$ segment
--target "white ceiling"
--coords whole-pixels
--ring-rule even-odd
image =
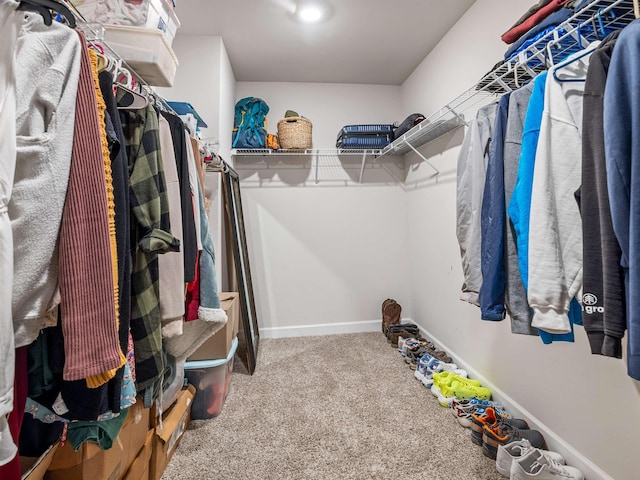
[[[222,35],[237,81],[274,81],[400,85],[472,4],[476,0],[326,0],[334,10],[331,18],[321,24],[307,25],[295,22],[289,12],[296,0],[179,0],[175,11],[182,25],[177,34]]]

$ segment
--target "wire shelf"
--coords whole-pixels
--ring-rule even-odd
[[[593,41],[601,40],[610,32],[623,28],[635,19],[632,0],[593,0],[586,5],[552,31],[543,36],[521,52],[506,60],[500,62],[475,85],[467,90],[398,139],[383,149],[382,155],[403,154],[412,150],[426,161],[426,160],[415,148],[431,141],[449,131],[466,124],[476,113],[478,109],[497,100],[500,95],[514,90],[526,84],[539,74],[568,56],[581,50]]]
[[[382,149],[334,149],[328,148],[326,149],[280,149],[276,150],[268,149],[233,149],[230,154],[235,157],[244,156],[361,156],[378,156],[382,154]]]

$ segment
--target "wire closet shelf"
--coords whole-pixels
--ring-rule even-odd
[[[451,130],[468,124],[468,120],[474,116],[478,109],[495,101],[500,95],[514,90],[526,84],[536,76],[568,56],[581,50],[594,41],[601,40],[611,31],[623,28],[635,19],[632,0],[597,0],[588,2],[572,16],[519,53],[495,66],[493,70],[485,75],[478,83],[461,94],[442,108],[433,113],[429,117],[383,149],[381,155],[400,155],[412,150],[425,160],[415,147],[425,144]]]

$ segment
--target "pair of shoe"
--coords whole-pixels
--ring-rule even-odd
[[[483,433],[485,425],[492,429],[500,421],[522,430],[528,430],[530,425],[524,420],[511,418],[505,410],[501,410],[494,407],[487,407],[483,413],[477,412],[472,414],[470,427],[471,429],[471,439],[474,444],[481,446],[483,445]]]
[[[445,371],[451,372],[462,377],[468,377],[467,371],[459,369],[455,363],[443,361],[428,353],[426,353],[418,359],[418,360],[414,374],[415,378],[421,381],[425,387],[430,388],[433,383],[433,374]]]
[[[426,355],[436,359],[441,362],[447,363],[451,363],[452,359],[448,356],[446,352],[436,349],[434,345],[429,342],[427,344],[413,350],[408,350],[404,361],[409,364],[410,368],[415,370],[420,359]]]
[[[394,346],[398,345],[399,337],[408,338],[412,337],[417,339],[421,339],[418,326],[414,324],[410,323],[402,324],[398,323],[396,324],[390,324],[386,329],[385,334],[388,340],[388,342]]]
[[[496,467],[499,473],[513,480],[535,479],[540,480],[584,480],[583,474],[576,468],[565,465],[565,460],[560,453],[537,449],[528,440],[524,439],[498,447],[496,462]]]
[[[431,387],[432,394],[437,397],[440,404],[445,407],[449,408],[453,402],[459,399],[466,399],[477,398],[483,400],[490,400],[491,396],[490,390],[486,387],[482,387],[479,381],[466,378],[451,372],[442,372],[433,374],[433,383]]]
[[[382,312],[382,332],[386,333],[388,326],[392,324],[399,324],[401,319],[401,314],[402,308],[395,300],[391,299],[386,299],[383,303],[381,308]]]
[[[503,406],[498,402],[486,400],[482,400],[475,398],[470,399],[459,399],[452,402],[451,411],[461,425],[466,428],[471,428],[472,415],[475,414],[481,415],[485,413],[487,408],[492,407],[500,410],[504,410]]]
[[[508,444],[514,441],[524,440],[528,440],[532,446],[537,449],[545,449],[546,443],[542,433],[536,430],[531,430],[527,428],[520,428],[509,423],[507,419],[498,418],[497,422],[492,425],[483,425],[482,444],[483,454],[488,457],[494,460],[496,459],[499,446]]]

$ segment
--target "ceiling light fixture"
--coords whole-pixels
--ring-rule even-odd
[[[331,10],[328,4],[320,0],[316,0],[314,1],[301,1],[297,3],[294,14],[295,19],[303,23],[320,23],[328,18]]]

